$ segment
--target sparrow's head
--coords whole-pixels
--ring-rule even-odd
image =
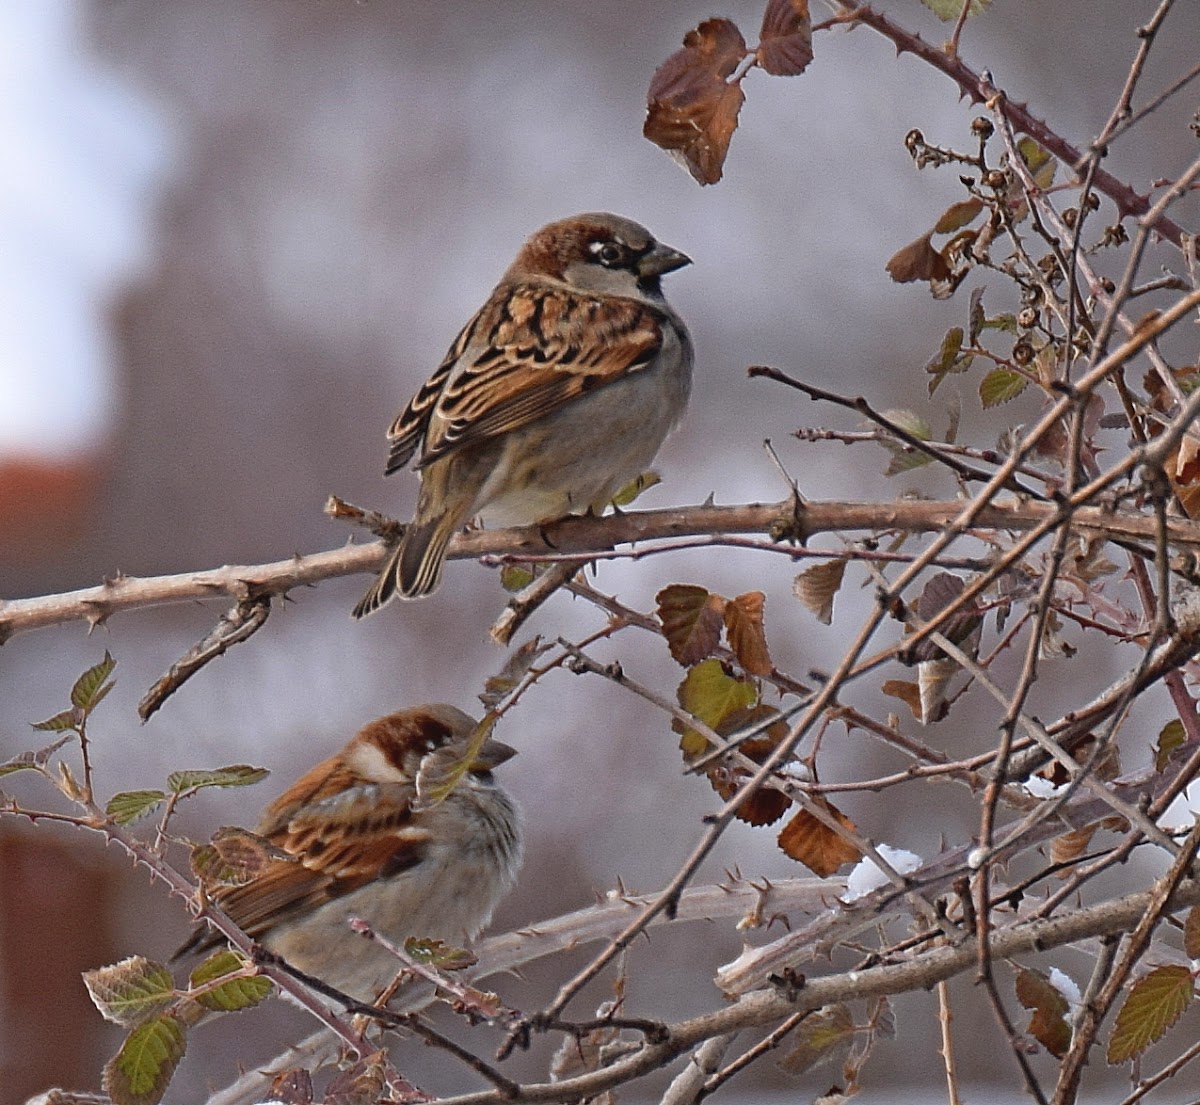
[[[690,258],[681,252],[658,242],[645,228],[629,219],[606,213],[588,213],[551,223],[539,230],[527,240],[509,271],[509,277],[547,276],[563,281],[582,291],[642,298],[661,299],[660,276],[690,264]]]
[[[408,708],[370,722],[355,735],[343,754],[346,766],[365,781],[377,783],[412,782],[417,776],[423,762],[430,754],[444,750],[451,756],[468,741],[478,723],[460,710],[447,704],[432,704]],[[516,754],[515,748],[488,738],[471,761],[467,771],[476,776],[484,776]]]

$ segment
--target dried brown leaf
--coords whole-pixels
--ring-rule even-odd
[[[709,657],[718,646],[725,615],[725,600],[700,586],[685,584],[671,584],[656,595],[657,613],[672,656],[680,665],[691,666]]]
[[[902,283],[918,281],[940,282],[949,281],[952,276],[952,271],[944,256],[932,246],[931,232],[912,242],[895,253],[885,266],[887,272],[895,282]]]
[[[765,636],[764,619],[765,596],[763,592],[755,591],[742,594],[725,603],[724,622],[730,646],[742,668],[749,674],[759,676],[769,676],[774,669]]]
[[[893,679],[889,679],[884,682],[880,688],[882,693],[901,700],[908,705],[915,719],[921,721],[923,713],[920,692],[918,684],[913,682]]]
[[[811,22],[808,0],[770,0],[764,12],[760,35],[760,43],[756,51],[758,66],[772,75],[793,76],[802,72],[813,59]]]
[[[1200,906],[1195,906],[1189,912],[1185,921],[1183,931],[1183,944],[1185,953],[1191,960],[1200,960]]]
[[[838,558],[813,564],[796,576],[793,582],[793,593],[817,618],[822,624],[829,625],[832,620],[834,601],[843,581],[847,561]]]
[[[1043,973],[1034,969],[1020,969],[1016,983],[1016,994],[1023,1007],[1033,1012],[1027,1031],[1057,1058],[1061,1058],[1070,1046],[1071,1030],[1066,1020],[1069,1004],[1064,996]]]
[[[269,1099],[283,1105],[313,1105],[314,1097],[311,1076],[307,1070],[299,1068],[282,1072],[274,1077],[271,1083]]]
[[[783,816],[791,804],[790,799],[780,791],[769,787],[761,787],[740,803],[735,815],[739,820],[755,826],[771,824]],[[731,757],[722,757],[707,768],[707,775],[713,788],[723,800],[729,801],[751,775],[746,768],[733,762]],[[747,759],[761,765],[787,734],[787,725],[782,719],[768,728],[763,735],[743,741],[738,749]],[[737,709],[726,717],[717,728],[721,736],[731,736],[773,716],[777,716],[777,711],[764,703],[752,707]]]
[[[1100,825],[1093,824],[1060,835],[1053,840],[1050,847],[1050,856],[1053,863],[1058,864],[1068,863],[1077,859],[1085,852]],[[1070,870],[1064,870],[1059,873],[1059,878],[1065,878],[1070,874]]]
[[[862,854],[856,846],[806,810],[801,810],[785,826],[778,836],[778,845],[787,855],[803,864],[820,877],[829,877],[845,864],[857,862]],[[855,831],[856,827],[850,819],[825,799],[817,799],[822,807],[847,829]]]
[[[643,129],[644,136],[676,158],[700,184],[713,184],[721,179],[725,159],[744,96],[740,84],[726,81],[749,51],[737,26],[727,19],[709,19],[685,35],[683,49],[670,56],[654,73],[649,89],[647,117]]]

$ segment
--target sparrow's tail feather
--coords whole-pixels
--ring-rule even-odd
[[[400,546],[391,551],[385,564],[372,586],[354,608],[352,613],[354,618],[360,619],[374,612],[390,600],[396,594],[396,570],[400,552]]]
[[[409,599],[422,597],[434,591],[440,583],[445,552],[451,538],[459,527],[459,520],[452,511],[424,522],[415,520],[406,530],[402,542],[397,550],[394,577],[394,586],[402,596]]]

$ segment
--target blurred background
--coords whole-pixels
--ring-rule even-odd
[[[419,481],[409,472],[384,481],[385,430],[534,228],[575,211],[605,209],[632,216],[696,262],[667,281],[668,296],[691,327],[699,355],[691,411],[658,460],[664,479],[642,506],[782,499],[788,490],[760,446],[769,437],[809,498],[889,498],[908,488],[943,497],[954,487],[929,471],[885,482],[881,450],[801,445],[789,436],[800,425],[855,423],[744,372],[762,362],[885,407],[912,407],[941,429],[954,387],[964,394],[963,439],[992,445],[1001,425],[978,411],[974,378],[951,378],[931,404],[922,370],[948,327],[965,322],[966,296],[935,304],[923,285],[893,285],[883,264],[962,194],[955,171],[917,173],[902,140],[916,126],[931,140],[968,149],[972,111],[949,82],[866,29],[818,34],[811,70],[792,81],[753,73],[722,183],[704,190],[640,135],[649,77],[693,25],[715,13],[733,17],[754,42],[764,0],[648,6],[639,0],[490,2],[15,0],[0,7],[0,150],[0,596],[11,598],[87,587],[117,573],[153,576],[334,548],[353,536],[321,513],[329,493],[407,519]],[[176,827],[199,838],[221,824],[246,823],[299,772],[336,749],[365,721],[409,702],[445,700],[478,712],[477,693],[506,658],[486,632],[505,600],[494,572],[458,561],[435,597],[351,622],[366,575],[292,594],[254,639],[205,669],[143,727],[134,707],[151,682],[211,628],[227,602],[120,613],[90,635],[81,623],[19,636],[0,649],[0,760],[43,742],[27,726],[64,708],[73,677],[111,650],[118,684],[92,723],[99,792],[161,786],[166,771],[247,761],[273,770],[265,785],[192,799]],[[504,779],[526,810],[531,845],[521,885],[495,920],[496,931],[583,906],[616,884],[644,892],[663,886],[691,849],[715,800],[705,784],[681,775],[676,740],[659,712],[605,682],[557,672],[529,694],[498,734],[521,750]],[[95,837],[14,823],[0,820],[0,1084],[12,1102],[51,1084],[90,1090],[121,1037],[88,1002],[78,971],[136,953],[165,958],[188,933],[186,911]],[[1124,81],[1151,0],[1094,0],[1086,14],[1026,0],[998,0],[964,36],[962,54],[1080,147],[1101,128]],[[833,663],[870,594],[846,589],[833,627],[821,627],[789,597],[795,566],[780,557],[725,551],[601,564],[596,585],[647,611],[664,583],[691,580],[728,595],[762,588],[775,661],[798,676]],[[678,1016],[716,1003],[707,968],[735,957],[740,944],[730,925],[658,937],[632,961],[631,1015]],[[298,1012],[274,1006],[196,1032],[167,1101],[194,1101],[310,1029]],[[1186,93],[1114,146],[1108,168],[1141,191],[1181,170],[1196,153],[1187,125],[1196,97]],[[941,819],[863,800],[844,805],[873,837],[928,855],[973,831],[973,804],[946,788]],[[863,1100],[880,1101],[939,1076],[932,999],[912,998]],[[1179,3],[1159,40],[1141,87],[1155,93],[1195,63],[1200,7]],[[700,878],[737,866],[746,877],[802,875],[774,846],[774,832],[735,828]],[[598,654],[669,696],[680,676],[660,641],[627,633]],[[967,1082],[1019,1084],[1002,1048],[969,1049],[993,1024],[965,1001],[958,1019]],[[598,612],[559,594],[527,630],[576,638],[604,624]],[[421,1048],[400,1060],[418,1083],[441,1092],[475,1083]],[[830,733],[848,777],[899,762],[856,734]],[[972,733],[965,714],[925,738],[959,751],[992,738],[994,719]],[[936,43],[949,34],[916,0],[878,4]],[[551,993],[559,962],[505,991],[533,1008]],[[741,1087],[755,1099],[797,1091],[767,1064]],[[50,801],[28,775],[4,780],[30,806]],[[897,707],[864,685],[855,704],[882,714]],[[1043,680],[1038,711],[1055,709],[1054,680]],[[804,1082],[810,1094],[837,1080],[833,1070]],[[1012,425],[1037,411],[1015,403],[1003,416]]]

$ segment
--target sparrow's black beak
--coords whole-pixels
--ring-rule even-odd
[[[488,739],[480,749],[477,755],[470,765],[470,771],[477,773],[482,773],[490,771],[517,755],[517,750],[509,745],[494,739]]]
[[[676,270],[692,263],[691,258],[682,252],[660,243],[640,258],[637,264],[638,276],[644,279],[657,277]]]

